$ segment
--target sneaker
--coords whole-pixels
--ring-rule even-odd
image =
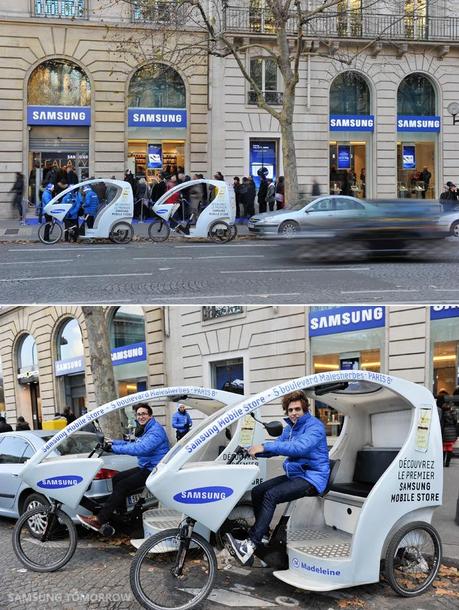
[[[236,556],[243,565],[247,564],[252,557],[255,550],[255,545],[250,539],[242,540],[235,539],[230,533],[226,533],[226,538],[231,548]]]
[[[86,527],[98,532],[100,532],[102,525],[99,520],[96,516],[85,516],[78,514],[76,516],[79,521]]]

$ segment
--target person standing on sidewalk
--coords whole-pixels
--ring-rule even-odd
[[[265,442],[251,447],[247,452],[253,457],[263,457],[286,456],[283,466],[285,474],[263,482],[252,489],[252,501],[255,517],[255,524],[249,531],[247,540],[238,540],[230,534],[226,534],[226,538],[240,561],[244,564],[248,563],[257,547],[263,544],[263,540],[267,533],[277,505],[307,496],[314,496],[323,492],[327,485],[330,472],[330,466],[325,427],[321,421],[309,413],[309,404],[304,392],[300,390],[285,395],[282,401],[282,407],[287,416],[285,420],[287,424],[278,440]]]
[[[457,421],[458,423],[456,408],[454,404],[445,401],[444,395],[440,394],[437,399],[437,405],[439,408],[440,422],[442,435],[444,466],[449,467],[453,452],[453,448],[457,438]],[[453,393],[453,395],[459,395],[459,386]]]
[[[126,499],[132,492],[144,485],[151,472],[166,454],[170,447],[166,433],[162,425],[154,419],[152,409],[148,404],[140,403],[134,407],[137,420],[143,428],[143,434],[137,437],[134,442],[121,440],[113,440],[104,444],[104,450],[117,454],[137,456],[138,460],[138,466],[118,473],[112,480],[113,492],[104,503],[97,515],[91,516],[77,515],[78,520],[87,527],[96,531],[100,531],[103,525],[109,522],[115,510],[125,505]]]
[[[11,188],[10,192],[14,193],[13,202],[12,200],[13,205],[17,210],[19,214],[19,220],[22,225],[24,221],[23,199],[24,195],[25,183],[24,175],[20,172],[16,172],[16,178],[12,188]]]
[[[189,414],[186,410],[186,405],[180,404],[177,411],[174,414],[172,420],[172,426],[176,431],[176,436],[177,442],[184,436],[188,433],[192,426],[192,420]]]

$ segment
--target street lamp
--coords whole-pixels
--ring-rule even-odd
[[[451,102],[447,107],[447,111],[452,115],[453,119],[453,125],[455,125],[459,123],[459,119],[456,119],[456,115],[459,114],[459,103],[455,102]]]

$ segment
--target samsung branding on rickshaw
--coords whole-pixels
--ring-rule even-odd
[[[71,487],[77,485],[83,481],[83,477],[76,475],[68,475],[66,476],[61,476],[51,477],[37,482],[37,486],[41,488],[48,489],[58,489]]]
[[[173,496],[173,499],[178,502],[188,504],[200,504],[220,501],[225,499],[233,494],[233,489],[221,486],[215,486],[209,487],[196,488],[183,491]]]

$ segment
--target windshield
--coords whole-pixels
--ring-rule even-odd
[[[302,199],[287,205],[286,209],[291,210],[300,210],[312,201],[313,201],[313,198],[305,198],[303,199]],[[281,211],[285,211],[286,210],[284,209]]]
[[[61,456],[85,453],[90,453],[95,447],[98,441],[97,435],[93,433],[77,432],[70,437],[64,440],[54,451]],[[50,435],[41,437],[46,444],[54,435]]]

